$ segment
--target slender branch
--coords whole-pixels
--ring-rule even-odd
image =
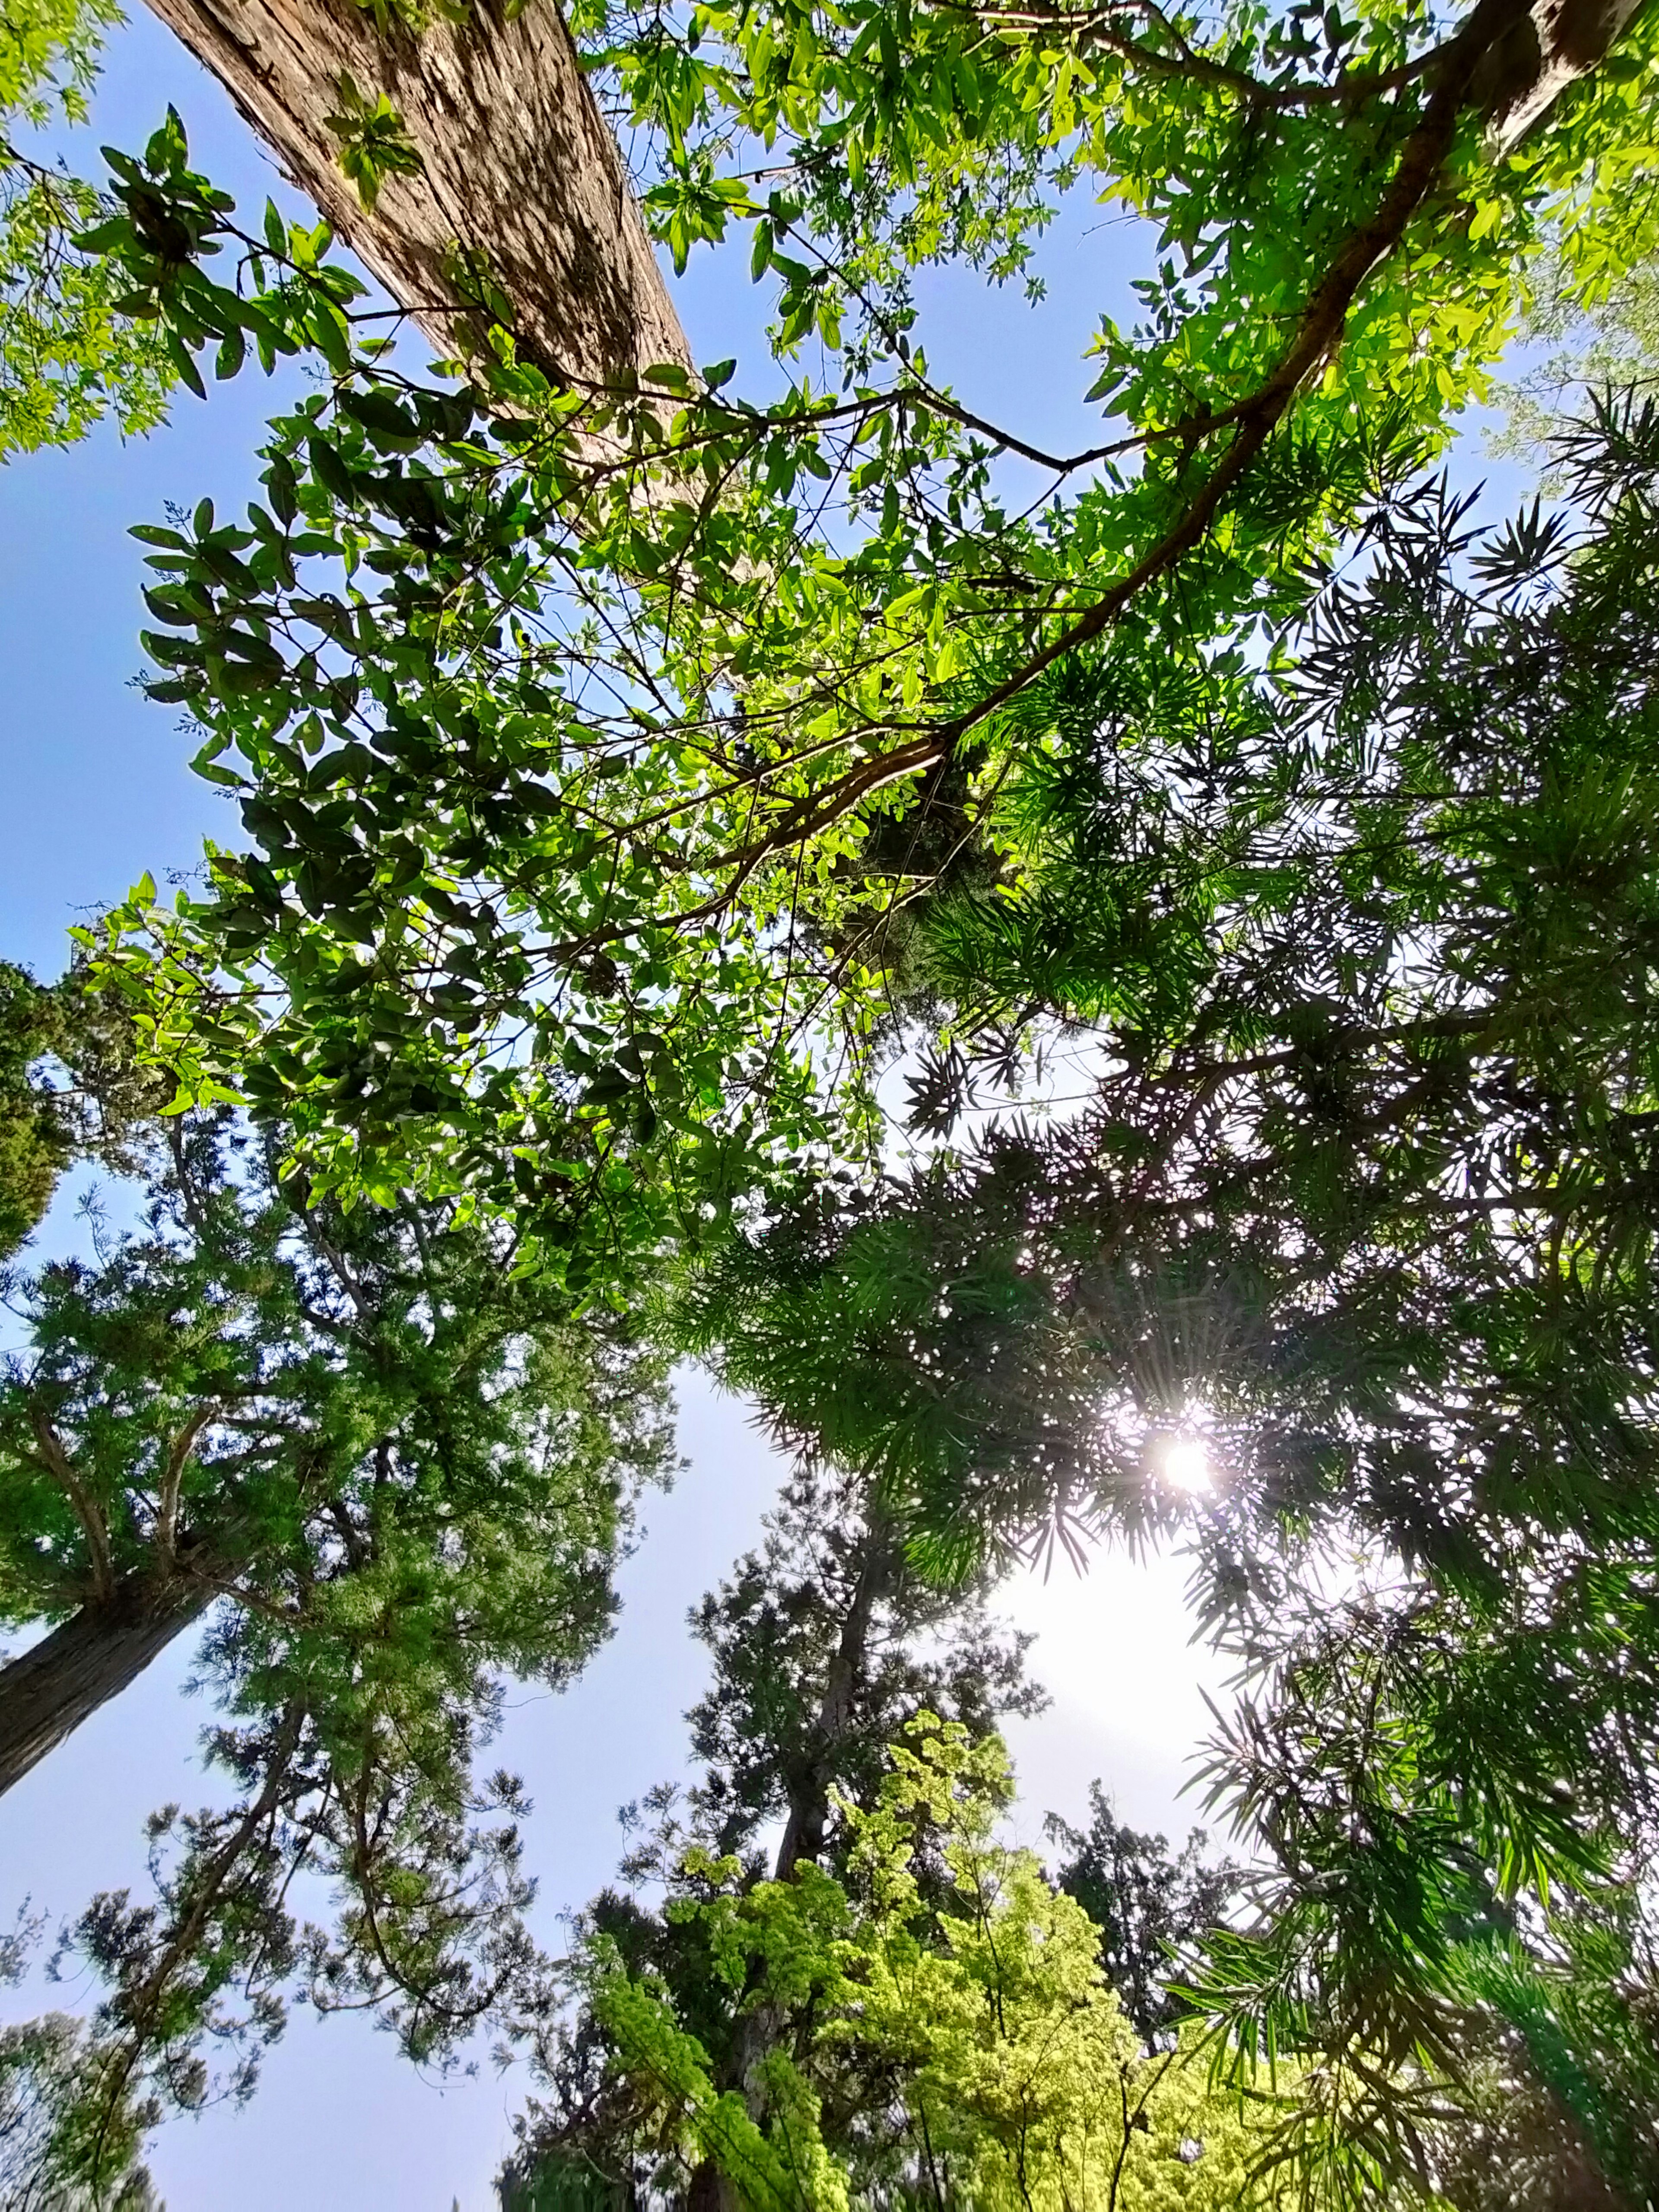
[[[112,2079],[98,2130],[95,2165],[101,2165],[103,2150],[123,2094],[137,2068],[173,1976],[181,1961],[192,1956],[202,1931],[244,1852],[276,1808],[289,1777],[307,1709],[297,1700],[288,1705],[277,1727],[263,1786],[206,1867],[196,1887],[192,1903],[140,1986],[120,2002],[120,2015],[130,2038],[127,2051]]]
[[[1196,411],[1169,432],[1197,440],[1228,425],[1237,429],[1231,443],[1178,520],[1128,572],[1050,642],[963,713],[892,749],[854,765],[822,790],[799,799],[760,836],[708,864],[736,870],[738,883],[687,918],[720,911],[755,866],[774,851],[834,824],[886,785],[929,769],[945,757],[963,736],[1006,705],[1054,664],[1107,630],[1136,598],[1200,543],[1285,416],[1302,385],[1340,338],[1350,308],[1368,276],[1396,246],[1440,176],[1480,62],[1528,13],[1527,0],[1480,0],[1464,27],[1432,57],[1437,76],[1422,116],[1407,139],[1392,178],[1372,216],[1352,228],[1305,303],[1296,334],[1270,374],[1248,396],[1216,412]]]
[[[948,745],[1005,704],[1057,660],[1105,631],[1135,597],[1197,544],[1282,418],[1304,379],[1323,360],[1343,330],[1349,308],[1370,272],[1398,245],[1412,219],[1437,182],[1455,136],[1456,127],[1482,57],[1529,13],[1524,0],[1482,0],[1463,30],[1443,51],[1439,77],[1419,122],[1407,139],[1390,185],[1372,217],[1353,229],[1307,302],[1297,332],[1271,376],[1233,410],[1239,425],[1237,437],[1180,520],[1135,567],[1054,641],[967,712],[941,727],[939,742]]]
[[[99,1602],[108,1603],[115,1594],[116,1579],[107,1527],[104,1516],[52,1424],[42,1411],[32,1410],[31,1419],[39,1448],[40,1462],[64,1491],[86,1536],[93,1577],[94,1596]]]
[[[162,1478],[158,1504],[155,1545],[164,1567],[170,1568],[175,1562],[179,1504],[183,1475],[201,1431],[219,1408],[210,1401],[198,1407],[172,1442]]]
[[[1133,0],[1131,4],[1092,10],[1073,18],[1059,8],[960,8],[979,21],[1001,26],[1063,30],[1082,45],[1099,45],[1134,66],[1161,75],[1207,84],[1232,92],[1254,106],[1283,109],[1330,104],[1355,103],[1396,90],[1431,71],[1444,59],[1451,40],[1389,70],[1345,70],[1329,82],[1268,82],[1194,49],[1154,0]],[[1173,54],[1150,47],[1115,27],[1129,13],[1139,14],[1175,42]]]

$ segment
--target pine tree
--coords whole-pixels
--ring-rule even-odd
[[[567,1302],[514,1273],[511,1247],[435,1208],[341,1213],[277,1176],[276,1149],[224,1123],[169,1119],[141,1234],[106,1241],[97,1263],[56,1262],[12,1285],[32,1340],[0,1381],[4,1608],[14,1623],[48,1621],[51,1632],[0,1672],[0,1778],[10,1784],[212,1605],[230,1601],[214,1633],[233,1671],[276,1680],[288,1671],[348,1682],[378,1644],[377,1672],[497,1665],[556,1679],[604,1631],[611,1607],[607,1573],[629,1495],[664,1464],[661,1357],[634,1351],[621,1331],[572,1322]]]

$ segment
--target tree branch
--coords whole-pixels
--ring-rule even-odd
[[[103,1516],[52,1424],[41,1411],[31,1409],[31,1420],[39,1448],[40,1461],[68,1496],[86,1537],[93,1577],[94,1597],[99,1603],[108,1603],[115,1594],[116,1580],[107,1527]]]
[[[211,1401],[198,1408],[173,1440],[165,1468],[159,1496],[155,1537],[155,1547],[164,1567],[170,1568],[175,1564],[178,1510],[183,1473],[192,1454],[200,1432],[219,1407]]]

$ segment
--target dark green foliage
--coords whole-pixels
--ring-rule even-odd
[[[762,1829],[794,1814],[794,1848],[822,1851],[829,1791],[868,1804],[884,1775],[886,1747],[918,1711],[933,1711],[984,1735],[1004,1713],[1039,1711],[1047,1698],[1023,1675],[1027,1638],[1006,1635],[985,1612],[986,1589],[945,1590],[917,1576],[905,1560],[899,1532],[861,1507],[857,1486],[841,1474],[798,1471],[786,1487],[762,1548],[739,1561],[730,1581],[693,1611],[693,1627],[713,1659],[714,1682],[687,1715],[702,1778],[691,1791],[694,1832],[719,1853],[750,1854]]]
[[[193,2106],[215,2085],[242,2094],[295,1990],[320,2008],[375,2006],[415,2057],[442,2064],[477,2023],[532,2001],[540,1964],[522,1922],[532,1893],[516,1827],[528,1804],[514,1777],[480,1771],[508,1677],[561,1686],[608,1632],[615,1607],[610,1577],[638,1489],[671,1468],[664,1359],[612,1321],[577,1317],[562,1293],[516,1269],[510,1240],[442,1206],[338,1212],[278,1171],[276,1153],[225,1120],[169,1119],[140,1230],[102,1243],[95,1263],[56,1265],[13,1288],[33,1340],[0,1384],[4,1613],[15,1622],[73,1615],[95,1636],[101,1611],[134,1588],[177,1629],[207,1607],[199,1673],[220,1711],[207,1742],[230,1802],[192,1815],[168,1807],[151,1824],[153,1895],[100,1897],[72,1930],[72,1948],[109,1985],[82,2069],[95,2115],[84,2179],[102,2174],[102,2130],[135,2100]],[[332,1924],[305,1925],[293,1882],[302,1871],[336,1887]],[[9,1674],[0,1671],[0,1732],[6,1725]]]
[[[1084,1112],[1048,1130],[1007,1127],[872,1196],[826,1186],[725,1265],[702,1317],[726,1380],[758,1393],[781,1432],[866,1474],[936,1573],[1050,1535],[1187,1534],[1200,1616],[1239,1657],[1249,1686],[1213,1750],[1213,1788],[1277,1863],[1257,1922],[1216,1938],[1199,1997],[1242,2052],[1322,2049],[1329,2102],[1287,2145],[1306,2166],[1340,2136],[1388,2172],[1419,2172],[1432,2081],[1456,2077],[1465,1947],[1507,1941],[1522,1912],[1621,1870],[1640,1831],[1659,1731],[1653,1271],[1659,1203],[1651,1155],[1659,1063],[1656,811],[1659,411],[1611,404],[1568,443],[1579,520],[1526,516],[1482,537],[1440,486],[1375,514],[1350,571],[1329,579],[1276,666],[1220,663],[1200,685],[1173,757],[1164,685],[1139,693],[1132,653],[1099,691],[1099,745],[1073,745],[1043,797],[1051,836],[1115,853],[1153,840],[1196,856],[1211,912],[1156,998],[1134,986],[1096,1040],[1104,1070]],[[1203,1451],[1213,1487],[1196,1497],[1169,1479],[1172,1446]]]
[[[1004,1713],[1039,1711],[1046,1698],[1023,1674],[1024,1639],[1006,1634],[987,1613],[983,1588],[943,1593],[908,1570],[893,1528],[868,1511],[856,1483],[804,1469],[788,1485],[761,1548],[739,1561],[730,1580],[693,1610],[692,1625],[714,1660],[714,1682],[688,1715],[698,1774],[687,1792],[662,1787],[623,1817],[643,1832],[623,1863],[628,1888],[601,1893],[581,1918],[583,1945],[601,1945],[631,1972],[658,1979],[724,2087],[742,2081],[775,2032],[733,1987],[696,1907],[717,1892],[714,1860],[736,1869],[744,1888],[811,1863],[842,1870],[848,1848],[842,1805],[872,1806],[888,1771],[887,1747],[918,1713],[933,1710],[983,1733]],[[602,2184],[630,2191],[648,2188],[654,2159],[645,2117],[651,2089],[617,2073],[615,2042],[579,1993],[561,2016],[542,2026],[533,2041],[547,2094],[526,2122],[526,2148],[503,2182],[504,2203],[528,2212],[545,2188],[551,2208]],[[943,1869],[924,1852],[917,1869],[932,1891],[944,1881]]]
[[[1091,1785],[1091,1820],[1087,1831],[1079,1831],[1051,1814],[1047,1824],[1048,1836],[1066,1854],[1056,1870],[1057,1885],[1075,1898],[1100,1930],[1101,1964],[1129,2020],[1148,2045],[1155,2045],[1179,2022],[1187,2009],[1169,1988],[1194,1961],[1201,1945],[1238,1902],[1243,1871],[1235,1864],[1207,1860],[1204,1832],[1194,1829],[1175,1857],[1163,1835],[1139,1834],[1119,1820],[1097,1781]]]

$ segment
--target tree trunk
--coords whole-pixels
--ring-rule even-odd
[[[1488,119],[1488,143],[1494,153],[1504,155],[1517,147],[1546,116],[1565,89],[1596,68],[1636,13],[1641,0],[1534,0],[1528,15],[1495,46],[1476,86]]]
[[[833,1759],[852,1718],[855,1693],[864,1682],[869,1637],[876,1606],[890,1590],[896,1563],[896,1540],[890,1523],[872,1508],[866,1525],[858,1577],[837,1644],[826,1671],[823,1692],[812,1733],[812,1753],[810,1765],[791,1782],[789,1811],[774,1869],[775,1880],[787,1880],[801,1858],[815,1858],[823,1847],[829,1812],[828,1788]]]
[[[829,1781],[834,1758],[854,1715],[857,1692],[865,1681],[870,1633],[877,1606],[892,1588],[897,1549],[891,1524],[872,1509],[866,1521],[854,1589],[825,1675],[808,1759],[788,1781],[789,1809],[773,1870],[773,1880],[787,1881],[803,1859],[815,1858],[823,1847],[829,1814]],[[734,2054],[720,2086],[738,2087],[757,2123],[764,2115],[764,2102],[754,2079],[756,2069],[782,2033],[783,2020],[776,2007],[768,2003],[744,2013],[738,2025]],[[686,2212],[741,2212],[741,2200],[732,2179],[712,2157],[701,2161],[693,2172],[686,2198]]]
[[[198,1581],[177,1581],[159,1589],[149,1577],[134,1574],[123,1578],[108,1602],[84,1607],[0,1671],[0,1795],[9,1789],[101,1706],[126,1688],[177,1635],[200,1614],[214,1593]]]
[[[509,22],[499,0],[468,0],[465,23],[436,22],[417,35],[394,20],[383,34],[357,0],[151,0],[155,11],[222,83],[289,175],[447,358],[477,349],[453,258],[456,245],[479,256],[512,307],[520,355],[556,381],[589,386],[663,361],[691,366],[687,344],[615,145],[597,107],[554,0],[532,0]],[[337,167],[338,141],[325,118],[340,109],[344,77],[369,99],[388,96],[422,163],[418,174],[388,174],[370,214]]]

